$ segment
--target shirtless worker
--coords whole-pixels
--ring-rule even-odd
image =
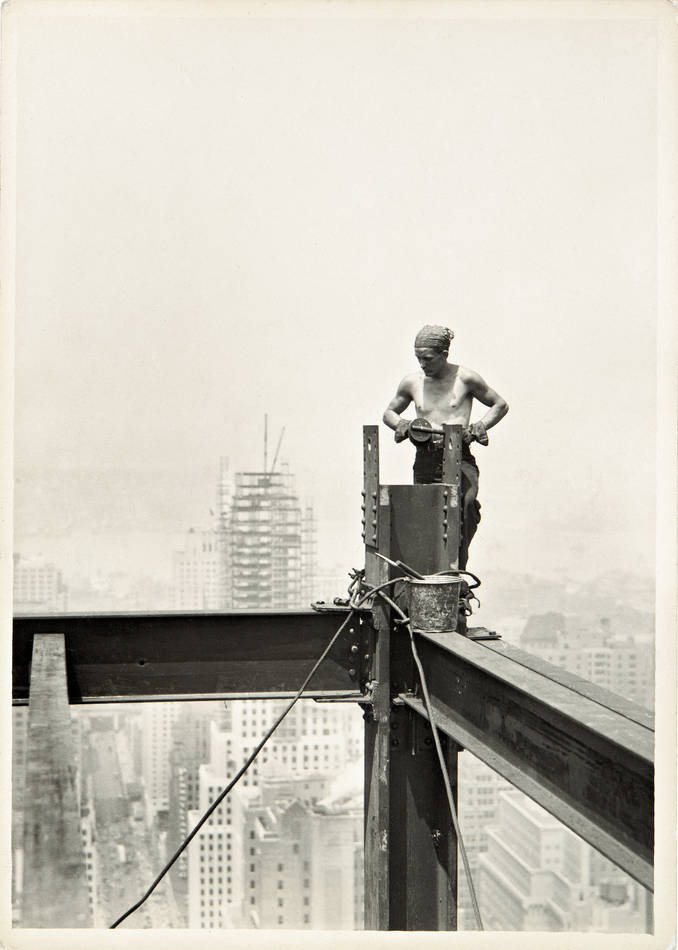
[[[464,426],[461,468],[462,517],[459,568],[466,569],[470,544],[480,520],[480,505],[477,499],[479,474],[477,465],[469,447],[474,440],[486,445],[488,441],[486,430],[497,424],[508,412],[508,403],[484,381],[478,373],[448,361],[449,347],[454,335],[450,329],[435,325],[427,325],[420,330],[415,339],[415,355],[422,370],[405,376],[383,415],[383,422],[395,432],[395,442],[408,440],[410,422],[400,416],[410,404],[414,403],[417,417],[428,419],[435,433],[441,433],[424,443],[417,443],[414,467],[414,484],[442,482],[442,425],[457,424]],[[490,409],[480,421],[469,423],[474,398]]]

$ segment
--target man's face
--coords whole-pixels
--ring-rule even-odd
[[[415,355],[425,375],[429,377],[438,375],[446,364],[447,360],[447,353],[430,347],[415,347]]]

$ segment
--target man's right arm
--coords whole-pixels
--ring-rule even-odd
[[[383,415],[383,423],[395,431],[395,442],[402,442],[408,438],[409,422],[401,418],[401,414],[409,405],[412,401],[412,397],[407,377],[401,381],[395,396],[390,402]]]

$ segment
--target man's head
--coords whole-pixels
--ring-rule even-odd
[[[451,341],[454,335],[452,331],[448,328],[436,325],[426,325],[420,330],[415,339],[415,354],[425,375],[430,376],[438,375],[446,364]]]

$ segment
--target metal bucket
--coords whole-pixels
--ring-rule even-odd
[[[451,576],[429,575],[422,579],[408,578],[409,600],[409,614],[413,630],[420,632],[445,632],[457,630],[460,586],[461,580],[459,576]]]

